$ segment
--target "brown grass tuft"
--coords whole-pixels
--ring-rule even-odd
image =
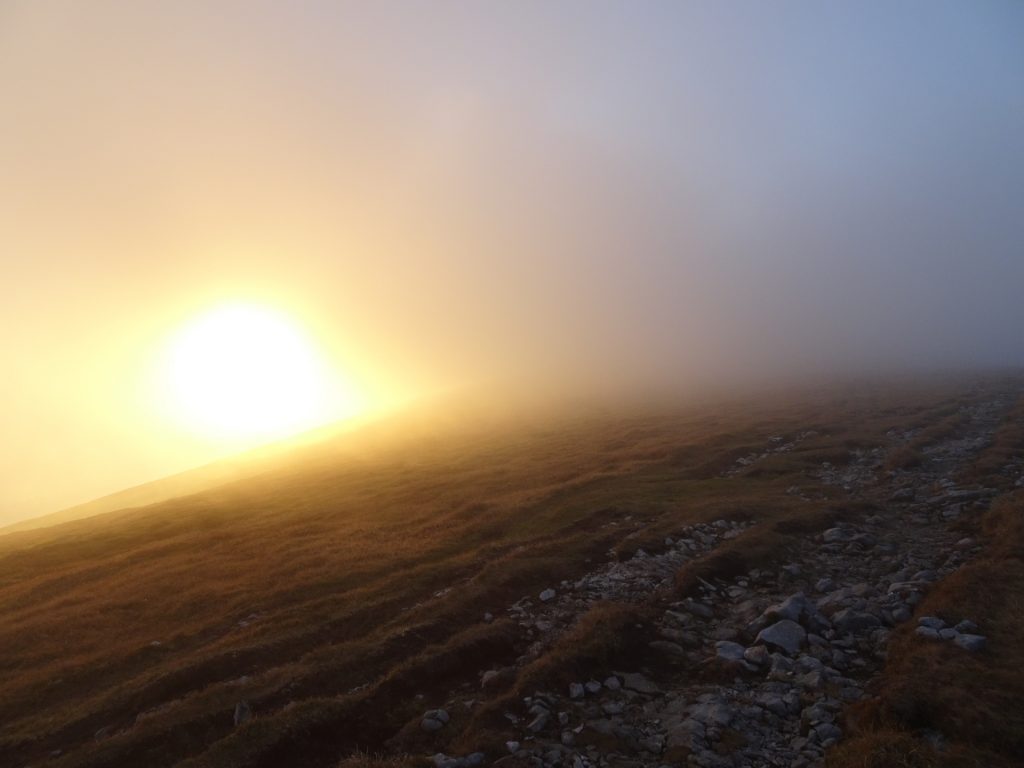
[[[884,468],[890,471],[913,468],[919,466],[923,463],[924,457],[921,451],[909,445],[905,445],[892,449],[886,457]]]

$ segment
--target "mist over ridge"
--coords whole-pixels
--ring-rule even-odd
[[[153,408],[151,368],[169,333],[219,301],[256,301],[301,319],[333,367],[380,408],[465,388],[612,399],[914,372],[1015,368],[1024,364],[1024,219],[1024,49],[1019,45],[1024,9],[1014,2],[819,6],[796,2],[717,5],[570,3],[480,7],[466,3],[310,3],[297,10],[270,4],[185,2],[163,7],[110,2],[81,7],[15,2],[2,11],[0,86],[13,116],[0,131],[1,250],[8,281],[0,312],[0,354],[12,363],[0,383],[0,427],[13,438],[0,463],[0,515],[22,518],[251,448],[250,443],[215,444]],[[60,466],[64,483],[47,482]]]

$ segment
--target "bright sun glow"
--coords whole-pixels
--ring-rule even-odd
[[[165,361],[164,385],[176,416],[207,436],[225,439],[269,438],[287,435],[337,419],[353,416],[361,410],[361,402],[329,369],[308,333],[287,314],[260,305],[228,305],[211,311],[195,319],[173,339]]]

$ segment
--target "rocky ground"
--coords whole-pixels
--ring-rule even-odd
[[[518,735],[507,743],[509,754],[493,764],[548,766],[820,766],[825,751],[844,736],[840,724],[843,707],[869,694],[871,681],[885,661],[888,635],[900,623],[915,621],[920,642],[951,642],[968,654],[985,648],[984,627],[976,627],[968,615],[951,628],[935,617],[915,616],[915,607],[932,584],[950,574],[979,551],[976,542],[953,531],[951,521],[987,505],[995,490],[957,486],[955,474],[988,443],[1008,402],[994,400],[967,409],[968,425],[957,435],[928,446],[922,466],[890,472],[882,467],[886,452],[912,440],[912,433],[889,433],[889,444],[858,453],[844,466],[821,465],[816,479],[879,506],[884,512],[806,537],[778,570],[753,570],[731,581],[704,582],[697,597],[664,605],[649,638],[649,650],[663,661],[651,673],[639,659],[632,672],[617,672],[600,680],[578,680],[563,690],[540,691],[524,700],[522,710],[506,713]],[[598,601],[643,602],[670,580],[681,565],[740,534],[746,524],[722,520],[678,531],[658,554],[640,551],[628,561],[607,563],[574,582],[563,582],[506,608],[532,641],[530,649],[516,664],[521,667],[543,653],[581,614]],[[793,444],[773,439],[763,452],[743,457],[725,475],[734,475],[774,452],[792,451]],[[435,764],[449,768],[484,764],[483,753],[460,756],[435,755]],[[421,725],[426,731],[445,728],[449,715],[444,708],[425,712]],[[719,669],[719,675],[692,675],[686,669]],[[487,670],[482,686],[508,670]],[[466,701],[452,699],[444,707],[463,707]]]

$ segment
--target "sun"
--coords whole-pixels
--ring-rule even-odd
[[[250,304],[232,304],[218,307],[193,319],[171,339],[164,362],[163,387],[175,418],[206,436],[223,439],[272,438],[295,433],[337,419],[354,415],[361,409],[357,397],[343,385],[327,364],[308,331],[289,314],[270,307]]]

